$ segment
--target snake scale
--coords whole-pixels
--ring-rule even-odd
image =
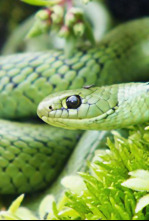
[[[149,83],[124,84],[108,86],[104,86],[123,82],[138,81],[147,81],[149,73],[149,18],[144,18],[121,25],[108,33],[102,41],[95,47],[88,47],[78,50],[70,59],[66,58],[62,50],[12,55],[0,58],[0,161],[0,194],[28,193],[33,191],[37,191],[44,188],[54,180],[60,172],[69,156],[76,145],[82,133],[80,130],[67,130],[54,128],[39,122],[35,121],[38,104],[38,115],[44,120],[52,125],[73,129],[106,129],[126,127],[133,124],[143,123],[149,120]],[[40,102],[51,93],[57,93],[47,98],[42,102]],[[78,107],[73,109],[72,103]],[[95,85],[99,87],[91,87],[88,85]],[[115,115],[119,117],[110,117]],[[87,86],[80,90],[83,86]]]

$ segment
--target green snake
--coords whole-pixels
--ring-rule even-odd
[[[147,81],[149,72],[149,18],[145,18],[121,25],[107,34],[101,42],[95,47],[88,47],[78,50],[70,59],[66,58],[62,50],[58,50],[36,53],[19,54],[0,58],[0,119],[0,163],[0,194],[14,194],[35,192],[41,190],[54,181],[62,169],[72,151],[76,145],[82,133],[80,129],[91,130],[107,130],[127,127],[131,125],[140,124],[149,120],[149,83],[125,83],[132,81]],[[40,122],[36,122],[37,111],[38,106],[38,114],[43,120],[52,125],[61,127],[72,130],[67,130],[54,128]],[[86,151],[90,152],[90,148]]]

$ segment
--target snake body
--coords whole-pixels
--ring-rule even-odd
[[[149,19],[146,18],[124,24],[107,34],[97,47],[93,48],[90,47],[81,49],[71,58],[66,58],[62,50],[36,53],[12,55],[0,58],[0,119],[1,117],[0,126],[0,181],[0,194],[9,194],[36,191],[44,187],[55,179],[78,140],[78,136],[82,132],[74,131],[67,131],[59,129],[54,129],[40,123],[27,123],[23,122],[17,123],[13,120],[31,119],[36,118],[37,107],[42,100],[51,93],[57,92],[57,94],[45,100],[40,104],[38,112],[39,116],[43,117],[47,117],[46,122],[52,119],[53,125],[74,129],[78,128],[87,129],[108,129],[120,127],[124,127],[130,124],[137,124],[149,120],[148,105],[149,107],[148,89],[149,87],[147,83],[141,84],[128,84],[117,85],[99,88],[90,88],[77,91],[73,90],[89,85],[96,84],[96,86],[108,85],[115,83],[144,80],[148,80],[149,68]],[[80,124],[76,127],[77,122],[76,110],[67,110],[65,102],[66,97],[78,93],[87,93],[87,99],[83,102],[93,107],[98,102],[100,107],[86,112],[83,107],[79,117],[87,122],[86,126]],[[120,97],[123,105],[117,121],[115,123],[115,118],[107,118],[107,116],[112,116],[109,111],[114,111],[115,115],[117,110],[120,105]],[[99,128],[99,123],[96,121],[98,116],[108,119],[106,123],[102,122],[103,126]],[[54,117],[61,119],[59,125],[53,121]],[[91,126],[89,119],[95,117],[95,122]],[[56,109],[57,111],[51,119],[49,114]],[[46,112],[49,107],[49,103],[53,111]],[[74,122],[70,124],[69,118],[74,118]],[[72,92],[61,92],[70,88]],[[129,114],[132,110],[129,106],[133,107],[133,114]],[[128,96],[131,99],[127,100]],[[61,116],[63,110],[63,117]],[[63,118],[66,120],[65,124]]]

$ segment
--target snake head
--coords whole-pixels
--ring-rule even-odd
[[[104,87],[99,88],[95,87],[91,88],[86,88],[75,90],[66,91],[53,94],[49,96],[40,103],[37,111],[38,115],[42,120],[51,125],[68,129],[89,129],[87,130],[93,129],[95,130],[97,124],[97,120],[101,120],[107,117],[114,112],[114,109],[117,103],[117,86],[116,86],[108,90]]]

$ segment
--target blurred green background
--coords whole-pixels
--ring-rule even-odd
[[[18,27],[21,22],[24,21],[37,11],[39,7],[32,6],[25,3],[21,2],[21,0],[0,0],[0,51],[9,38],[10,35],[16,27]],[[140,17],[148,16],[149,14],[149,0],[93,0],[100,2],[98,1],[104,2],[109,9],[112,14],[114,18],[119,24],[119,22],[128,20]],[[32,47],[33,41],[28,45],[30,46],[26,46],[26,42],[22,42],[26,35],[25,29],[26,30],[28,30],[30,26],[31,22],[29,22],[18,32],[20,36],[20,37],[16,35],[7,43],[6,47],[3,52],[3,54],[8,54],[13,53],[17,51],[27,51],[25,47],[30,47],[30,51],[35,49],[34,48],[36,47]],[[51,44],[48,39],[45,38],[45,48],[47,48],[47,45]],[[15,46],[15,39],[16,37],[16,42],[21,42],[19,46]],[[77,1],[75,0],[74,0],[74,4]],[[82,2],[81,1],[83,0],[76,0]],[[21,48],[19,48],[20,46],[21,44]],[[43,46],[42,49],[44,49]],[[15,48],[10,48],[13,47]]]
[[[0,49],[4,43],[7,39],[10,33],[16,28],[19,23],[23,21],[37,10],[37,8],[26,4],[24,3],[19,0],[0,0]]]

